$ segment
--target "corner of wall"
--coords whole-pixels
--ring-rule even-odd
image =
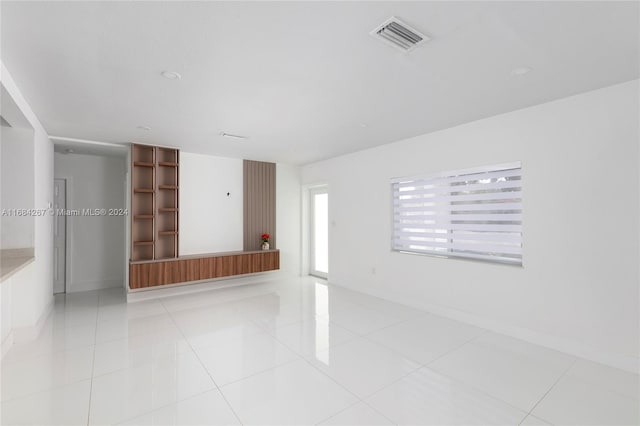
[[[35,261],[31,266],[33,270],[32,282],[26,284],[30,286],[30,290],[16,294],[10,302],[15,310],[23,310],[22,323],[15,326],[22,327],[37,327],[40,321],[48,316],[49,310],[53,303],[52,271],[53,271],[52,217],[48,215],[35,216],[34,233],[34,243]],[[34,130],[34,209],[48,210],[51,206],[53,195],[53,146],[46,131],[26,100],[4,64],[0,60],[0,82]]]

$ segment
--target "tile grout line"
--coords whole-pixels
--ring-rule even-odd
[[[463,380],[440,371],[432,368],[426,365],[422,368],[426,368],[433,372],[469,389],[473,390],[493,400],[501,403],[525,414],[521,422],[524,421],[529,414],[526,409],[521,408],[515,405],[500,398],[489,393],[483,389],[476,386]]]
[[[305,324],[306,320],[302,320],[294,323],[284,325],[280,327],[276,327],[273,332],[272,332],[266,328],[262,328],[260,324],[255,322],[254,320],[250,320],[258,327],[262,329],[264,332],[273,338],[278,342],[286,347],[290,350],[298,355],[302,358],[304,358],[308,355],[299,354],[292,348],[284,342],[277,338],[277,336],[273,333],[279,328],[283,328],[295,325]],[[343,329],[355,335],[355,337],[346,340],[342,342],[331,345],[321,351],[325,351],[345,344],[361,338],[365,337],[351,330],[332,322],[327,318],[328,323]]]
[[[343,409],[315,423],[317,424],[329,419],[359,403],[364,401],[357,395],[338,382],[333,378],[317,368],[307,360],[305,356],[299,354],[284,343],[279,340],[270,332],[255,321],[250,319],[250,321],[263,330],[266,334],[270,336],[277,342],[285,347],[298,356],[299,360],[291,361],[282,365],[287,365],[300,360],[336,384],[347,392],[355,397],[356,401]],[[255,374],[247,377],[250,377],[274,369],[281,366],[276,366]],[[305,322],[303,320],[287,325],[299,324]],[[363,336],[355,333],[357,335],[356,339]],[[246,378],[235,381],[237,382]],[[351,331],[348,328],[347,331]]]
[[[320,421],[326,420],[334,416],[356,404],[360,402],[365,402],[358,395],[353,392],[337,381],[335,379],[319,369],[310,362],[306,358],[302,357],[302,360],[309,366],[336,384],[347,392],[355,397],[357,401],[340,411],[331,415],[332,416]]]
[[[210,378],[216,389],[227,405],[241,426],[244,424],[226,397],[223,393],[220,387],[202,361],[200,357],[194,348],[189,340],[175,320],[172,314],[166,307],[162,300],[159,300],[159,302],[165,310],[180,333],[184,339],[191,349],[194,355],[204,370]],[[196,395],[183,399],[185,400],[191,398],[197,395]],[[199,395],[203,394],[209,391],[207,391],[197,394]]]
[[[435,369],[430,366],[431,364],[468,344],[471,344],[487,333],[493,333],[487,329],[482,329],[483,332],[447,352],[423,365],[423,369],[424,367],[453,381],[476,391],[494,400],[502,403],[526,414],[519,423],[525,420],[529,414],[526,410],[514,405],[513,404],[491,394],[486,391],[460,379]]]
[[[328,322],[338,326],[356,335],[356,337],[332,346],[326,349],[327,351],[331,348],[347,344],[360,338],[390,350],[404,357],[405,356],[392,349],[380,344],[369,339],[366,336],[380,330],[404,323],[417,318],[431,314],[427,312],[425,314],[403,319],[395,317],[398,321],[394,323],[380,328],[364,334],[355,331],[331,321],[330,315],[326,318]],[[303,355],[298,355],[305,363],[329,379],[355,397],[357,401],[341,410],[322,420],[315,424],[318,424],[330,419],[335,416],[360,403],[362,403],[373,410],[387,420],[393,424],[398,424],[374,408],[363,399],[354,393],[332,377],[315,366]],[[419,366],[412,370],[380,389],[367,396],[371,396],[403,379],[419,370],[423,365],[418,362],[414,363]],[[287,345],[276,338],[274,334],[251,319],[251,321],[280,343],[294,352],[297,353]],[[381,314],[393,316],[385,312],[379,311],[370,307],[351,302],[358,307],[363,308],[377,314]],[[290,324],[288,325],[303,323],[305,319]],[[479,336],[474,336],[470,341]],[[268,371],[276,366],[264,371]]]
[[[148,411],[136,414],[130,417],[125,418],[118,421],[115,425],[119,425],[123,423],[151,413],[157,410],[165,408],[174,404],[203,394],[212,390],[208,390],[206,391],[200,392],[188,397],[174,401],[174,402],[153,408]],[[99,375],[95,377],[101,377],[106,376],[110,374],[126,370],[132,367],[126,367]],[[128,340],[128,338],[121,338],[123,339],[110,340],[100,343],[109,343],[114,341],[123,340]],[[105,320],[108,321],[118,321],[116,320]],[[163,304],[163,309],[167,310]],[[135,336],[129,336],[134,338]]]
[[[373,411],[377,413],[384,418],[388,420],[391,424],[395,425],[399,425],[399,422],[396,422],[389,418],[389,417],[382,413],[378,410],[366,400],[361,401],[368,407],[372,409]],[[388,386],[387,387],[386,387],[380,390],[386,389]],[[371,396],[374,394],[370,395]]]
[[[263,370],[259,371],[238,379],[228,382],[224,384],[219,387],[220,391],[225,387],[256,376],[269,371],[277,368],[286,366],[295,362],[303,360],[301,357],[296,354],[298,357],[297,359],[293,359],[281,364],[267,368]]]
[[[387,346],[381,343],[369,339],[365,336],[360,336],[371,343],[376,344],[402,356],[403,357],[415,363],[419,366],[410,372],[395,380],[386,386],[367,396],[370,397],[404,379],[410,375],[419,371],[420,369],[425,368],[452,379],[458,382],[476,389],[475,387],[469,385],[459,380],[442,373],[429,367],[428,365],[477,339],[482,335],[488,331],[486,329],[485,331],[453,348],[436,358],[425,363],[418,362]],[[503,401],[494,397],[479,389],[478,390],[491,397],[501,401]],[[362,401],[366,403],[366,399]]]
[[[573,366],[578,362],[578,358],[576,356],[573,361],[554,382],[544,394],[533,406],[528,412],[524,419],[521,421],[524,421],[529,415],[533,415],[532,413],[535,408],[542,402],[551,391],[566,375]],[[543,420],[547,421],[544,418]]]
[[[90,422],[91,414],[92,392],[94,375],[95,361],[96,353],[97,331],[98,322],[100,307],[100,302],[101,296],[99,292],[98,294],[97,301],[96,314],[93,349],[93,353],[91,371],[90,383],[88,404],[87,421],[87,426],[89,426]]]
[[[393,421],[383,414],[381,413],[370,405],[364,400],[359,399],[359,400],[355,402],[347,407],[323,419],[315,424],[316,426],[321,424],[326,421],[330,420],[335,417],[343,413],[361,403],[373,410],[377,414],[384,418],[385,420],[389,421],[390,424],[395,425],[399,424]]]
[[[0,401],[0,405],[1,404],[17,401],[15,400],[25,399],[30,397],[48,392],[52,392],[61,388],[65,388],[91,379],[89,378],[85,378],[81,379],[77,379],[68,383],[63,384],[45,388],[32,392],[18,396],[16,396]]]
[[[419,363],[415,363],[420,366],[416,368],[396,379],[379,389],[371,393],[364,397],[361,397],[351,391],[339,382],[318,368],[306,359],[304,360],[312,367],[329,378],[330,379],[349,392],[356,396],[360,402],[372,408],[367,402],[366,399],[383,390],[402,380],[412,374],[418,371],[421,367]],[[397,424],[396,422],[374,409],[374,410],[392,423]],[[332,417],[338,414],[340,413],[335,413]],[[341,412],[347,409],[340,411]]]
[[[472,343],[477,340],[482,336],[491,331],[484,329],[482,332],[475,336],[452,348],[444,353],[429,361],[421,365],[424,367],[427,367],[432,364],[459,349],[467,345]]]
[[[357,405],[358,404],[364,402],[359,399],[358,400],[337,412],[332,414],[329,416],[319,421],[314,423],[315,426],[319,425],[326,421],[331,419],[336,416]]]
[[[304,356],[302,356],[303,360],[314,369],[324,375],[357,398],[357,401],[341,410],[318,422],[315,424],[320,424],[344,412],[360,403],[361,403],[370,408],[376,413],[394,425],[399,424],[374,408],[363,398],[361,398],[331,377],[316,367]],[[404,319],[398,322],[364,334],[362,334],[336,323],[331,320],[331,316],[329,315],[325,318],[328,322],[344,329],[354,334],[355,337],[334,345],[330,345],[326,350],[347,344],[361,338],[366,340],[372,343],[376,343],[367,338],[368,335],[378,331],[384,329],[406,322],[424,315],[421,315]],[[395,381],[368,396],[371,396],[413,373],[422,367],[418,367]],[[358,306],[365,308],[376,313],[388,315],[387,313],[370,308],[370,307],[351,302]]]
[[[449,379],[454,382],[480,393],[493,400],[498,401],[521,412],[526,413],[522,420],[523,422],[530,413],[527,413],[525,409],[520,408],[510,403],[490,394],[484,390],[450,375],[431,368],[430,364],[457,350],[466,345],[471,343],[490,331],[483,328],[484,331],[436,358],[424,364],[416,362],[420,367],[403,376],[381,389],[368,396],[370,397],[395,384],[409,376],[419,371],[420,369],[425,368],[433,372]],[[363,402],[367,403],[364,399]],[[392,350],[394,349],[388,348],[388,349]]]
[[[401,380],[417,371],[421,368],[421,364],[417,363],[418,367],[403,375],[399,378],[386,385],[382,388],[362,398],[358,395],[353,392],[345,386],[329,375],[321,370],[309,361],[306,356],[302,358],[306,363],[317,371],[325,376],[342,388],[348,392],[356,397],[358,401],[351,405],[337,412],[326,418],[320,422],[327,420],[337,415],[360,402],[372,408],[366,401],[366,399]],[[383,417],[388,420],[393,424],[398,424],[386,416],[374,409],[378,413]],[[352,342],[358,338],[347,341],[342,343],[344,344]],[[363,336],[357,336],[359,338],[363,338]]]
[[[223,393],[222,388],[223,387],[262,373],[278,367],[298,361],[302,358],[294,351],[292,351],[298,358],[276,366],[265,369],[242,378],[225,384],[221,386],[217,384],[198,355],[195,348],[191,344],[186,336],[173,317],[171,312],[160,299],[156,300],[161,304],[167,315],[168,315],[178,331],[194,354],[194,355],[207,373],[225,401],[240,424],[243,424],[239,417]],[[126,419],[121,420],[118,424],[125,422],[150,413],[159,409],[164,408],[200,395],[213,391],[210,389],[193,395],[153,409]],[[270,335],[267,331],[250,319],[246,319],[258,327],[259,333]],[[208,305],[201,308],[209,308],[216,305]],[[223,302],[219,304],[236,301],[234,300]],[[281,344],[286,347],[287,346],[278,341]],[[103,375],[111,374],[109,373],[104,373]]]
[[[274,339],[277,343],[281,345],[294,354],[297,358],[288,361],[250,374],[246,376],[236,379],[218,386],[219,390],[222,391],[222,388],[227,386],[258,375],[273,369],[293,363],[297,361],[304,360],[304,357],[300,355],[295,351],[277,339],[268,332],[258,326],[261,330],[259,332],[251,335],[249,337],[257,336],[263,334]],[[199,349],[205,350],[212,349],[214,346],[205,346]],[[253,322],[253,320],[248,319],[247,321]],[[197,351],[193,348],[194,353]]]
[[[36,395],[77,384],[87,380],[91,380],[91,377],[87,378],[81,378],[65,383],[46,387],[35,391],[31,391],[25,394],[14,396],[0,401],[1,404],[27,398]],[[28,361],[34,360],[45,357],[50,358],[56,354],[82,350],[93,346],[95,352],[95,344],[88,344],[87,345],[83,345],[68,347],[63,346],[59,349],[50,351],[44,351],[35,355],[30,356],[25,359]],[[54,307],[47,317],[46,322],[47,322],[53,319],[55,315],[55,301],[54,303]],[[19,360],[15,360],[3,361],[9,364],[9,366],[17,362],[22,362],[23,358]],[[81,327],[79,324],[74,326],[65,326],[59,327],[66,331],[68,328]],[[41,333],[33,340],[36,341],[41,338]],[[95,335],[94,337],[94,343],[95,343]]]
[[[363,305],[356,302],[352,302],[362,308],[366,308],[366,309],[378,314],[385,315],[399,320],[400,321],[383,327],[375,331],[379,331],[406,322],[420,318],[433,315],[435,315],[430,312],[425,310],[413,308],[408,306],[406,307],[420,312],[420,314],[412,315],[408,317],[401,318],[394,314],[389,312],[382,309],[375,308],[367,305]],[[390,303],[395,303],[394,301]]]
[[[524,420],[528,415],[526,409],[521,408],[510,403],[500,398],[495,396],[476,386],[466,382],[460,379],[455,377],[431,368],[426,365],[413,372],[416,372],[422,368],[426,368],[432,372],[439,375],[445,377],[455,383],[462,386],[479,393],[488,398],[492,400],[497,401],[511,408],[526,414],[523,419]],[[377,391],[376,394],[381,391]]]
[[[616,389],[608,388],[601,389],[606,392],[614,395],[621,398],[633,401],[635,401],[639,398],[635,398],[627,394]],[[588,379],[584,377],[570,377],[573,379],[581,382],[588,385],[593,386],[601,386],[594,381]],[[577,358],[577,361],[581,360],[581,358]],[[629,374],[635,374],[634,372]]]

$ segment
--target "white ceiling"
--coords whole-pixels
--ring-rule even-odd
[[[81,140],[66,138],[53,138],[54,148],[54,152],[62,154],[69,154],[92,155],[112,157],[126,158],[128,152],[125,145],[120,144],[99,142],[93,141],[89,142]]]
[[[1,2],[1,58],[50,135],[119,143],[134,141],[179,147],[189,152],[302,164],[390,142],[639,77],[638,2],[179,2]],[[433,39],[406,55],[370,36],[369,32],[393,14]],[[178,71],[184,78],[173,82],[160,76],[163,70]],[[511,76],[512,69],[526,65],[534,70],[523,77]],[[221,131],[250,137],[243,141],[220,137]],[[136,127],[150,126],[150,132]]]

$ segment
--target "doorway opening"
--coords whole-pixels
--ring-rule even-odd
[[[309,274],[315,276],[327,279],[329,271],[329,209],[329,196],[327,186],[309,189],[310,215],[310,229]]]
[[[53,293],[58,294],[117,288],[124,288],[127,280],[127,236],[129,219],[127,194],[128,188],[128,146],[60,138],[54,138],[54,156],[53,207],[55,213],[53,219]]]
[[[64,214],[58,214],[54,216],[54,221],[53,225],[54,229],[54,294],[62,293],[66,293],[66,278],[67,274],[66,267],[67,264],[66,259],[67,235],[66,230],[67,216]],[[67,207],[66,198],[66,190],[67,184],[66,179],[58,178],[54,178],[54,211],[59,212],[66,211]]]

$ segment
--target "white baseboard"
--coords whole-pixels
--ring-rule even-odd
[[[40,316],[34,325],[18,327],[14,328],[12,331],[14,334],[14,343],[18,344],[34,340],[39,336],[41,331],[49,316],[53,310],[54,303],[52,298],[49,304],[45,308]]]
[[[54,303],[52,298],[49,304],[45,308],[40,316],[34,325],[27,326],[15,327],[10,331],[2,343],[1,353],[2,359],[15,344],[22,344],[36,339],[40,334],[49,316],[53,310]]]
[[[283,274],[279,271],[272,271],[252,274],[248,274],[233,278],[222,278],[213,280],[197,281],[139,289],[129,290],[127,297],[127,302],[134,302],[178,295],[182,295],[217,289],[263,283],[273,281],[288,275]]]
[[[123,288],[124,278],[117,278],[115,279],[109,279],[93,281],[84,281],[74,282],[69,285],[68,286],[66,293],[71,293],[88,291],[105,289],[112,288]]]
[[[330,282],[330,284],[347,289],[363,293],[425,311],[492,331],[572,355],[637,374],[640,366],[640,358],[630,355],[610,352],[574,341],[520,327],[514,326],[466,312],[434,304],[422,303],[389,295],[374,291],[353,288]]]

